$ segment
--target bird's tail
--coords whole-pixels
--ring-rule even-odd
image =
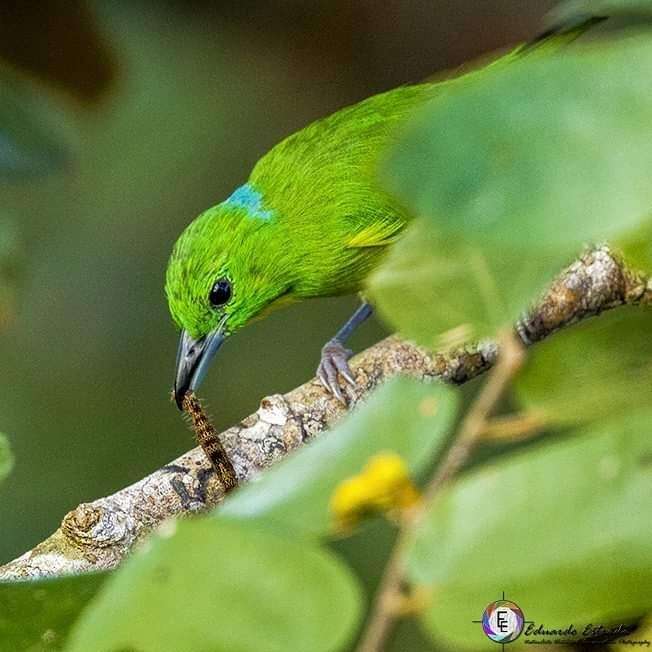
[[[520,58],[533,55],[537,57],[539,53],[552,53],[567,46],[586,32],[598,24],[606,20],[608,16],[595,16],[586,14],[554,23],[546,30],[531,40],[515,47],[499,56],[489,60],[484,59],[463,65],[453,71],[449,71],[446,75],[429,77],[426,81],[430,82],[443,81],[457,81],[471,78],[488,70],[508,65]]]
[[[520,56],[528,54],[532,52],[549,51],[554,51],[570,43],[576,39],[596,25],[606,20],[608,16],[600,16],[582,15],[560,23],[556,23],[528,42],[517,47],[512,53],[516,56]]]

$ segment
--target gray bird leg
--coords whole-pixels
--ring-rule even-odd
[[[340,329],[333,338],[326,343],[321,351],[321,359],[317,371],[317,376],[327,391],[332,394],[341,402],[347,404],[338,381],[338,372],[350,386],[355,386],[355,380],[347,361],[352,355],[352,351],[343,346],[355,329],[373,313],[373,307],[365,301],[360,305],[349,319]]]

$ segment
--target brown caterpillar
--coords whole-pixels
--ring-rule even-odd
[[[183,399],[183,410],[189,415],[197,441],[216,472],[226,494],[238,486],[237,476],[224,448],[214,427],[205,413],[197,396],[192,392],[187,392]]]

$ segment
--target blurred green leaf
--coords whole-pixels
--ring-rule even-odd
[[[98,100],[116,74],[116,63],[113,52],[113,46],[122,44],[120,40],[114,38],[109,44],[106,26],[98,21],[102,12],[83,0],[46,0],[35,5],[24,3],[0,3],[0,59],[10,62],[12,66],[39,76],[51,86],[56,86],[74,94],[78,100]]]
[[[652,369],[652,311],[645,307],[623,307],[559,333],[533,348],[526,365],[515,380],[515,393],[520,402],[527,410],[541,412],[547,420],[557,423],[574,423],[601,419],[613,414],[652,405]]]
[[[23,177],[43,174],[63,165],[68,157],[55,126],[54,111],[50,102],[33,87],[28,86],[26,82],[10,75],[0,66],[0,178],[12,180]]]
[[[648,218],[645,222],[625,234],[616,240],[612,241],[612,245],[616,247],[623,256],[626,262],[630,268],[641,270],[648,273],[652,271],[652,219]]]
[[[150,546],[131,558],[112,576],[71,633],[68,652],[114,652],[127,649],[142,652],[199,652],[205,650],[237,650],[241,652],[274,652],[287,651],[336,652],[349,641],[360,616],[361,602],[359,589],[352,575],[331,553],[274,533],[260,523],[238,523],[224,519],[197,519],[169,523],[170,532],[150,540]]]
[[[17,282],[22,264],[22,249],[15,221],[0,215],[0,330],[4,328],[13,316]]]
[[[13,466],[14,461],[8,441],[4,434],[0,433],[0,481],[9,474]]]
[[[588,239],[603,239],[638,224],[650,211],[652,192],[646,173],[652,163],[652,126],[647,118],[652,110],[652,89],[645,83],[652,61],[652,46],[648,38],[631,38],[582,49],[568,48],[557,54],[523,56],[507,66],[496,66],[453,85],[417,118],[390,160],[390,182],[417,214],[431,217],[437,229],[451,237],[482,245],[488,242],[522,248],[535,254],[542,248],[576,247]]]
[[[333,429],[261,475],[260,479],[241,488],[218,509],[216,514],[245,518],[261,517],[289,528],[293,533],[319,537],[328,533],[331,525],[328,506],[331,495],[339,483],[360,471],[371,456],[382,451],[394,451],[404,458],[411,472],[415,474],[429,465],[444,443],[456,416],[459,395],[454,389],[441,384],[428,385],[408,378],[396,378],[377,389],[368,400]]]
[[[447,639],[459,647],[476,649],[486,640],[480,625],[470,622],[479,619],[486,605],[504,594],[523,608],[526,618],[551,628],[566,628],[570,622],[578,628],[590,623],[626,622],[650,610],[652,578],[652,501],[652,411],[647,409],[581,430],[567,440],[533,448],[466,475],[436,499],[415,537],[409,557],[409,574],[413,582],[433,587],[433,603],[423,616],[423,623],[437,641]],[[519,650],[519,641],[509,646]]]
[[[533,291],[533,278],[537,283],[548,278],[551,269],[561,270],[563,264],[572,262],[573,254],[567,257],[525,256],[514,250],[502,248],[500,254],[494,249],[483,249],[455,239],[447,240],[430,227],[427,220],[421,218],[415,222],[397,244],[393,246],[384,262],[370,281],[369,291],[380,314],[405,336],[433,349],[445,348],[449,345],[466,343],[473,338],[494,332],[505,323],[505,315],[517,315],[536,295]]]
[[[24,581],[12,583],[0,583],[0,652],[42,652],[61,649],[70,628],[83,608],[98,590],[107,574],[86,574],[81,576],[42,581]]]
[[[430,224],[432,255],[447,262],[435,265],[437,296],[432,296],[432,283],[394,284],[423,301],[425,322],[436,300],[461,319],[469,309],[469,294],[450,281],[446,263],[455,256],[472,268],[478,259],[486,269],[498,274],[483,285],[499,288],[504,301],[490,314],[474,314],[475,336],[482,336],[515,319],[524,307],[523,296],[533,297],[587,241],[609,238],[629,231],[649,215],[652,197],[647,171],[652,167],[652,87],[645,81],[652,63],[652,46],[648,39],[632,38],[585,48],[565,48],[563,54],[527,55],[506,65],[496,66],[444,86],[441,95],[416,117],[388,162],[386,173],[388,184],[416,215],[426,218],[421,225]],[[381,295],[381,309],[394,325],[401,325],[401,307]],[[404,269],[411,263],[409,251],[402,247]],[[479,289],[474,302],[485,303],[487,292]],[[517,280],[513,285],[503,272],[511,268]],[[378,275],[372,279],[372,293],[378,281]],[[475,280],[477,273],[473,268],[468,275]],[[411,328],[405,334],[412,335],[419,329]],[[399,251],[390,260],[395,266]]]

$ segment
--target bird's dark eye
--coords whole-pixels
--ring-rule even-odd
[[[220,278],[213,286],[209,295],[209,300],[212,306],[217,307],[221,306],[227,303],[231,296],[231,285],[228,279],[224,278]]]

